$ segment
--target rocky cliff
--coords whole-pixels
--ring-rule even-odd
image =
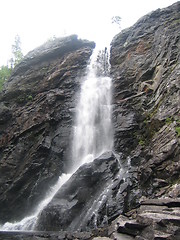
[[[180,214],[179,210],[180,186],[180,111],[180,38],[179,34],[180,24],[180,2],[178,2],[167,9],[159,9],[141,18],[135,25],[128,29],[123,31],[113,39],[111,47],[111,74],[113,78],[113,82],[114,90],[113,94],[114,104],[114,111],[113,115],[115,140],[114,145],[115,151],[122,152],[124,159],[130,162],[130,166],[129,170],[132,174],[130,178],[130,185],[126,192],[127,196],[126,203],[125,215],[137,219],[136,225],[140,223],[145,226],[133,226],[133,222],[125,223],[124,218],[122,225],[127,227],[120,226],[119,232],[128,232],[128,225],[129,223],[129,234],[135,236],[139,234],[143,236],[143,239],[171,239],[175,239],[176,233],[179,238]],[[133,207],[135,211],[127,214]]]
[[[15,69],[10,79],[6,84],[4,91],[1,95],[0,122],[0,210],[0,216],[1,222],[21,219],[23,217],[32,210],[46,192],[49,187],[56,181],[60,173],[65,172],[68,164],[71,143],[72,125],[77,96],[82,76],[85,74],[85,70],[95,44],[91,42],[80,40],[76,35],[48,42],[42,46],[29,53]]]
[[[134,25],[115,36],[111,44],[111,75],[113,82],[113,105],[114,151],[106,153],[92,163],[82,166],[60,190],[42,213],[35,229],[48,231],[67,230],[93,231],[93,234],[75,238],[80,239],[92,239],[94,235],[106,236],[112,239],[179,239],[180,235],[180,119],[180,38],[179,34],[180,24],[180,1],[165,9],[159,9],[143,17]],[[81,78],[85,73],[85,69],[95,43],[79,40],[74,35],[39,48],[28,54],[22,63],[18,65],[1,95],[1,101],[0,120],[1,124],[0,183],[0,218],[2,223],[8,220],[18,219],[27,214],[43,196],[48,186],[54,183],[61,172],[66,172],[68,164],[73,115]],[[56,239],[72,239],[65,236]]]

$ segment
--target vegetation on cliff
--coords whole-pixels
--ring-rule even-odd
[[[8,80],[15,66],[20,63],[23,58],[23,54],[21,48],[21,43],[20,36],[18,35],[16,35],[14,44],[12,46],[12,58],[9,60],[7,65],[5,67],[4,65],[0,67],[0,91],[2,91],[4,83]]]

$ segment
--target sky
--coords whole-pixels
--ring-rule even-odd
[[[72,34],[77,34],[79,38],[92,40],[98,43],[110,42],[114,35],[123,29],[131,26],[141,17],[150,12],[157,9],[166,7],[176,2],[178,0],[96,0],[0,0],[0,65],[6,65],[8,60],[13,56],[11,55],[12,49],[12,44],[14,44],[15,36],[19,34],[21,41],[21,48],[24,55],[45,42],[54,36],[60,37]],[[121,29],[119,29],[117,25],[111,23],[111,18],[114,16],[121,16]]]

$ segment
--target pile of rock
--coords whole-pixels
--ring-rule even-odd
[[[141,202],[139,208],[131,211],[125,215],[127,216],[121,216],[116,219],[113,223],[110,229],[109,228],[110,234],[112,230],[111,236],[118,236],[118,233],[128,235],[138,240],[152,239],[153,240],[163,239],[174,240],[180,238],[180,198],[175,199],[169,198],[160,198],[158,199],[147,199]]]

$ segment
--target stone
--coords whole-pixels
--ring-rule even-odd
[[[24,231],[19,232],[15,231],[17,232],[10,231],[12,232],[4,231],[6,232],[0,232],[0,240],[10,240],[8,239],[15,240],[23,240],[21,239],[30,240],[50,240],[48,239],[55,240],[72,240],[76,239],[83,240],[88,240],[92,239],[92,234],[89,232],[75,232],[71,233],[59,231],[60,232],[35,232],[37,231],[31,232],[33,231],[29,232]]]
[[[111,189],[112,183],[118,172],[119,168],[119,163],[115,156],[111,151],[102,155],[91,163],[82,165],[72,176],[59,190],[52,200],[48,205],[41,213],[37,224],[36,229],[41,230],[52,231],[67,230],[72,231],[79,230],[83,231],[99,227],[102,224],[107,224],[108,218],[106,211],[106,203],[110,193],[111,193]],[[100,210],[103,213],[99,214]],[[107,219],[105,222],[105,216]],[[53,220],[53,225],[51,224]]]
[[[180,207],[180,198],[169,198],[165,197],[167,198],[150,199],[147,199],[141,202],[141,205],[153,205],[160,206],[175,207]]]
[[[133,240],[134,238],[134,237],[124,234],[119,233],[115,233],[112,235],[113,239],[120,240]]]
[[[136,220],[128,220],[128,219],[124,221],[118,221],[117,226],[118,224],[117,231],[119,233],[127,234],[131,236],[135,236],[139,234],[141,230],[145,228],[147,226],[141,222],[137,222]]]
[[[91,240],[110,240],[110,238],[106,237],[96,237]]]
[[[170,187],[168,194],[167,192],[167,197],[174,198],[180,198],[180,184],[176,184],[178,183],[174,184],[174,185]]]

